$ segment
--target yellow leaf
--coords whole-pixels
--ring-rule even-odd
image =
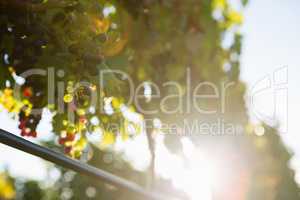
[[[113,98],[112,101],[112,106],[116,109],[118,109],[120,107],[120,103],[121,104],[119,99],[115,98]]]
[[[0,173],[0,199],[14,199],[15,197],[15,191],[12,183],[7,179],[6,175],[2,173],[1,175]]]
[[[109,146],[110,145],[114,144],[116,139],[115,134],[114,134],[111,132],[106,131],[103,136],[102,143],[101,142],[101,147],[105,147],[104,148]]]
[[[68,94],[64,95],[64,99],[63,97],[65,103],[69,103],[72,102],[73,98],[74,97],[70,94]]]
[[[214,9],[224,9],[226,7],[227,3],[227,1],[225,0],[214,0],[212,3],[213,10]]]
[[[81,151],[86,147],[87,143],[86,139],[83,137],[81,137],[77,142],[75,145],[75,149],[78,151]]]
[[[236,11],[231,10],[228,14],[227,16],[230,23],[231,24],[242,24],[243,22],[243,18],[242,14]]]
[[[86,114],[85,110],[83,109],[77,109],[76,113],[80,116],[82,116]]]

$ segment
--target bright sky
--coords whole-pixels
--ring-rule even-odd
[[[249,4],[245,12],[245,23],[243,28],[243,32],[245,36],[243,43],[242,70],[242,79],[246,81],[250,87],[255,85],[256,82],[268,76],[271,78],[276,70],[283,67],[287,67],[288,71],[288,84],[280,87],[284,90],[272,90],[273,92],[266,91],[265,95],[259,98],[258,102],[266,108],[258,106],[269,114],[275,109],[270,109],[273,105],[274,95],[278,92],[280,96],[277,98],[278,110],[286,110],[284,106],[288,105],[288,119],[279,114],[280,124],[287,125],[287,131],[281,135],[289,147],[295,154],[292,165],[297,171],[297,179],[300,183],[300,141],[298,117],[300,109],[299,105],[300,99],[300,89],[299,91],[300,81],[299,77],[300,71],[300,61],[299,57],[300,49],[300,26],[299,22],[300,18],[300,0],[249,0]],[[283,102],[284,91],[287,87],[288,91],[288,103]]]
[[[41,180],[46,177],[46,171],[44,170],[46,166],[42,160],[31,155],[14,149],[6,146],[0,143],[0,170],[1,172],[4,168],[8,168],[10,173],[14,176],[18,177],[31,178],[38,180]],[[19,130],[17,126],[17,122],[11,119],[5,111],[0,112],[0,121],[1,123],[0,127],[4,129],[13,133],[19,134]]]

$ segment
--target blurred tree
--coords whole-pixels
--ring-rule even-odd
[[[0,104],[20,120],[19,126],[22,136],[37,136],[36,128],[41,118],[42,112],[33,112],[37,108],[49,108],[55,115],[53,121],[54,132],[58,135],[58,142],[69,156],[80,158],[83,150],[87,149],[90,135],[101,135],[100,148],[112,146],[117,139],[127,140],[144,131],[144,119],[146,119],[146,131],[152,158],[149,175],[154,176],[155,156],[155,134],[160,128],[154,125],[154,120],[170,125],[175,124],[179,127],[191,126],[195,123],[205,124],[216,128],[196,130],[176,128],[176,134],[172,134],[169,130],[160,130],[170,134],[165,134],[165,143],[172,153],[182,154],[181,141],[182,136],[189,137],[198,148],[210,155],[212,159],[223,160],[223,166],[227,183],[216,187],[215,199],[239,199],[258,198],[272,199],[276,198],[299,199],[296,185],[288,165],[289,156],[276,135],[269,133],[278,139],[268,153],[258,151],[257,139],[252,132],[246,132],[249,123],[244,98],[246,87],[239,79],[242,38],[239,29],[244,17],[226,0],[193,0],[179,1],[159,0],[123,1],[85,0],[1,0],[0,5],[0,52],[1,56],[0,77],[0,84],[3,89],[0,93]],[[115,199],[130,198],[114,188],[108,187],[102,183],[93,183],[82,177],[76,175],[67,188],[60,185],[61,195],[75,199],[85,199],[85,195],[97,194],[100,198]],[[145,185],[145,174],[140,176],[127,166],[121,171],[94,157],[93,164]],[[137,93],[145,97],[131,105],[125,104],[132,97],[130,84],[123,75],[108,73],[99,84],[99,70],[118,70],[127,74],[135,86],[144,86]],[[35,182],[29,182],[26,186],[30,199],[38,199],[43,193]],[[280,163],[274,159],[275,152],[283,157]],[[158,98],[156,88],[150,83],[156,83],[160,93]],[[232,40],[229,45],[224,42],[229,36]],[[269,163],[260,165],[261,157]],[[18,86],[17,90],[13,91],[12,86],[13,82]],[[163,184],[152,178],[157,185]],[[165,85],[171,81],[177,84]],[[240,1],[245,6],[248,1]],[[194,99],[197,94],[203,97]],[[93,105],[94,96],[98,97]],[[111,127],[117,124],[117,130]],[[86,193],[80,192],[83,187]]]
[[[264,124],[259,127],[261,130],[256,131],[263,131],[264,134],[261,136],[252,136],[256,138],[252,139],[256,148],[252,150],[256,152],[256,158],[257,162],[253,166],[254,169],[253,172],[251,188],[250,199],[273,199],[277,200],[284,199],[299,199],[299,190],[298,186],[295,181],[295,176],[294,172],[290,168],[290,161],[292,154],[287,150],[282,141],[276,129]]]
[[[26,182],[25,182],[22,189],[23,189],[23,194],[22,199],[26,200],[30,200],[34,199],[38,200],[42,200],[45,194],[45,193],[41,188],[38,183],[39,182],[33,181],[28,181]]]

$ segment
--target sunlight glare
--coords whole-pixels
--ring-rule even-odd
[[[193,143],[187,138],[183,138],[181,141],[183,145],[183,152],[187,159],[187,161],[180,157],[174,154],[170,153],[163,143],[163,136],[159,135],[157,139],[156,173],[164,178],[170,179],[175,187],[180,190],[182,190],[189,196],[191,200],[212,200],[213,190],[214,184],[216,183],[218,174],[215,166],[212,161],[208,158],[201,154],[201,152],[197,151]]]

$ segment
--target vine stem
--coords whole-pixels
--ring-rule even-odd
[[[156,176],[155,173],[155,162],[156,158],[155,149],[155,141],[153,137],[153,131],[152,124],[152,120],[148,119],[146,119],[146,131],[148,143],[148,147],[151,157],[149,169],[148,182],[148,186],[149,188],[153,188],[155,185]]]

